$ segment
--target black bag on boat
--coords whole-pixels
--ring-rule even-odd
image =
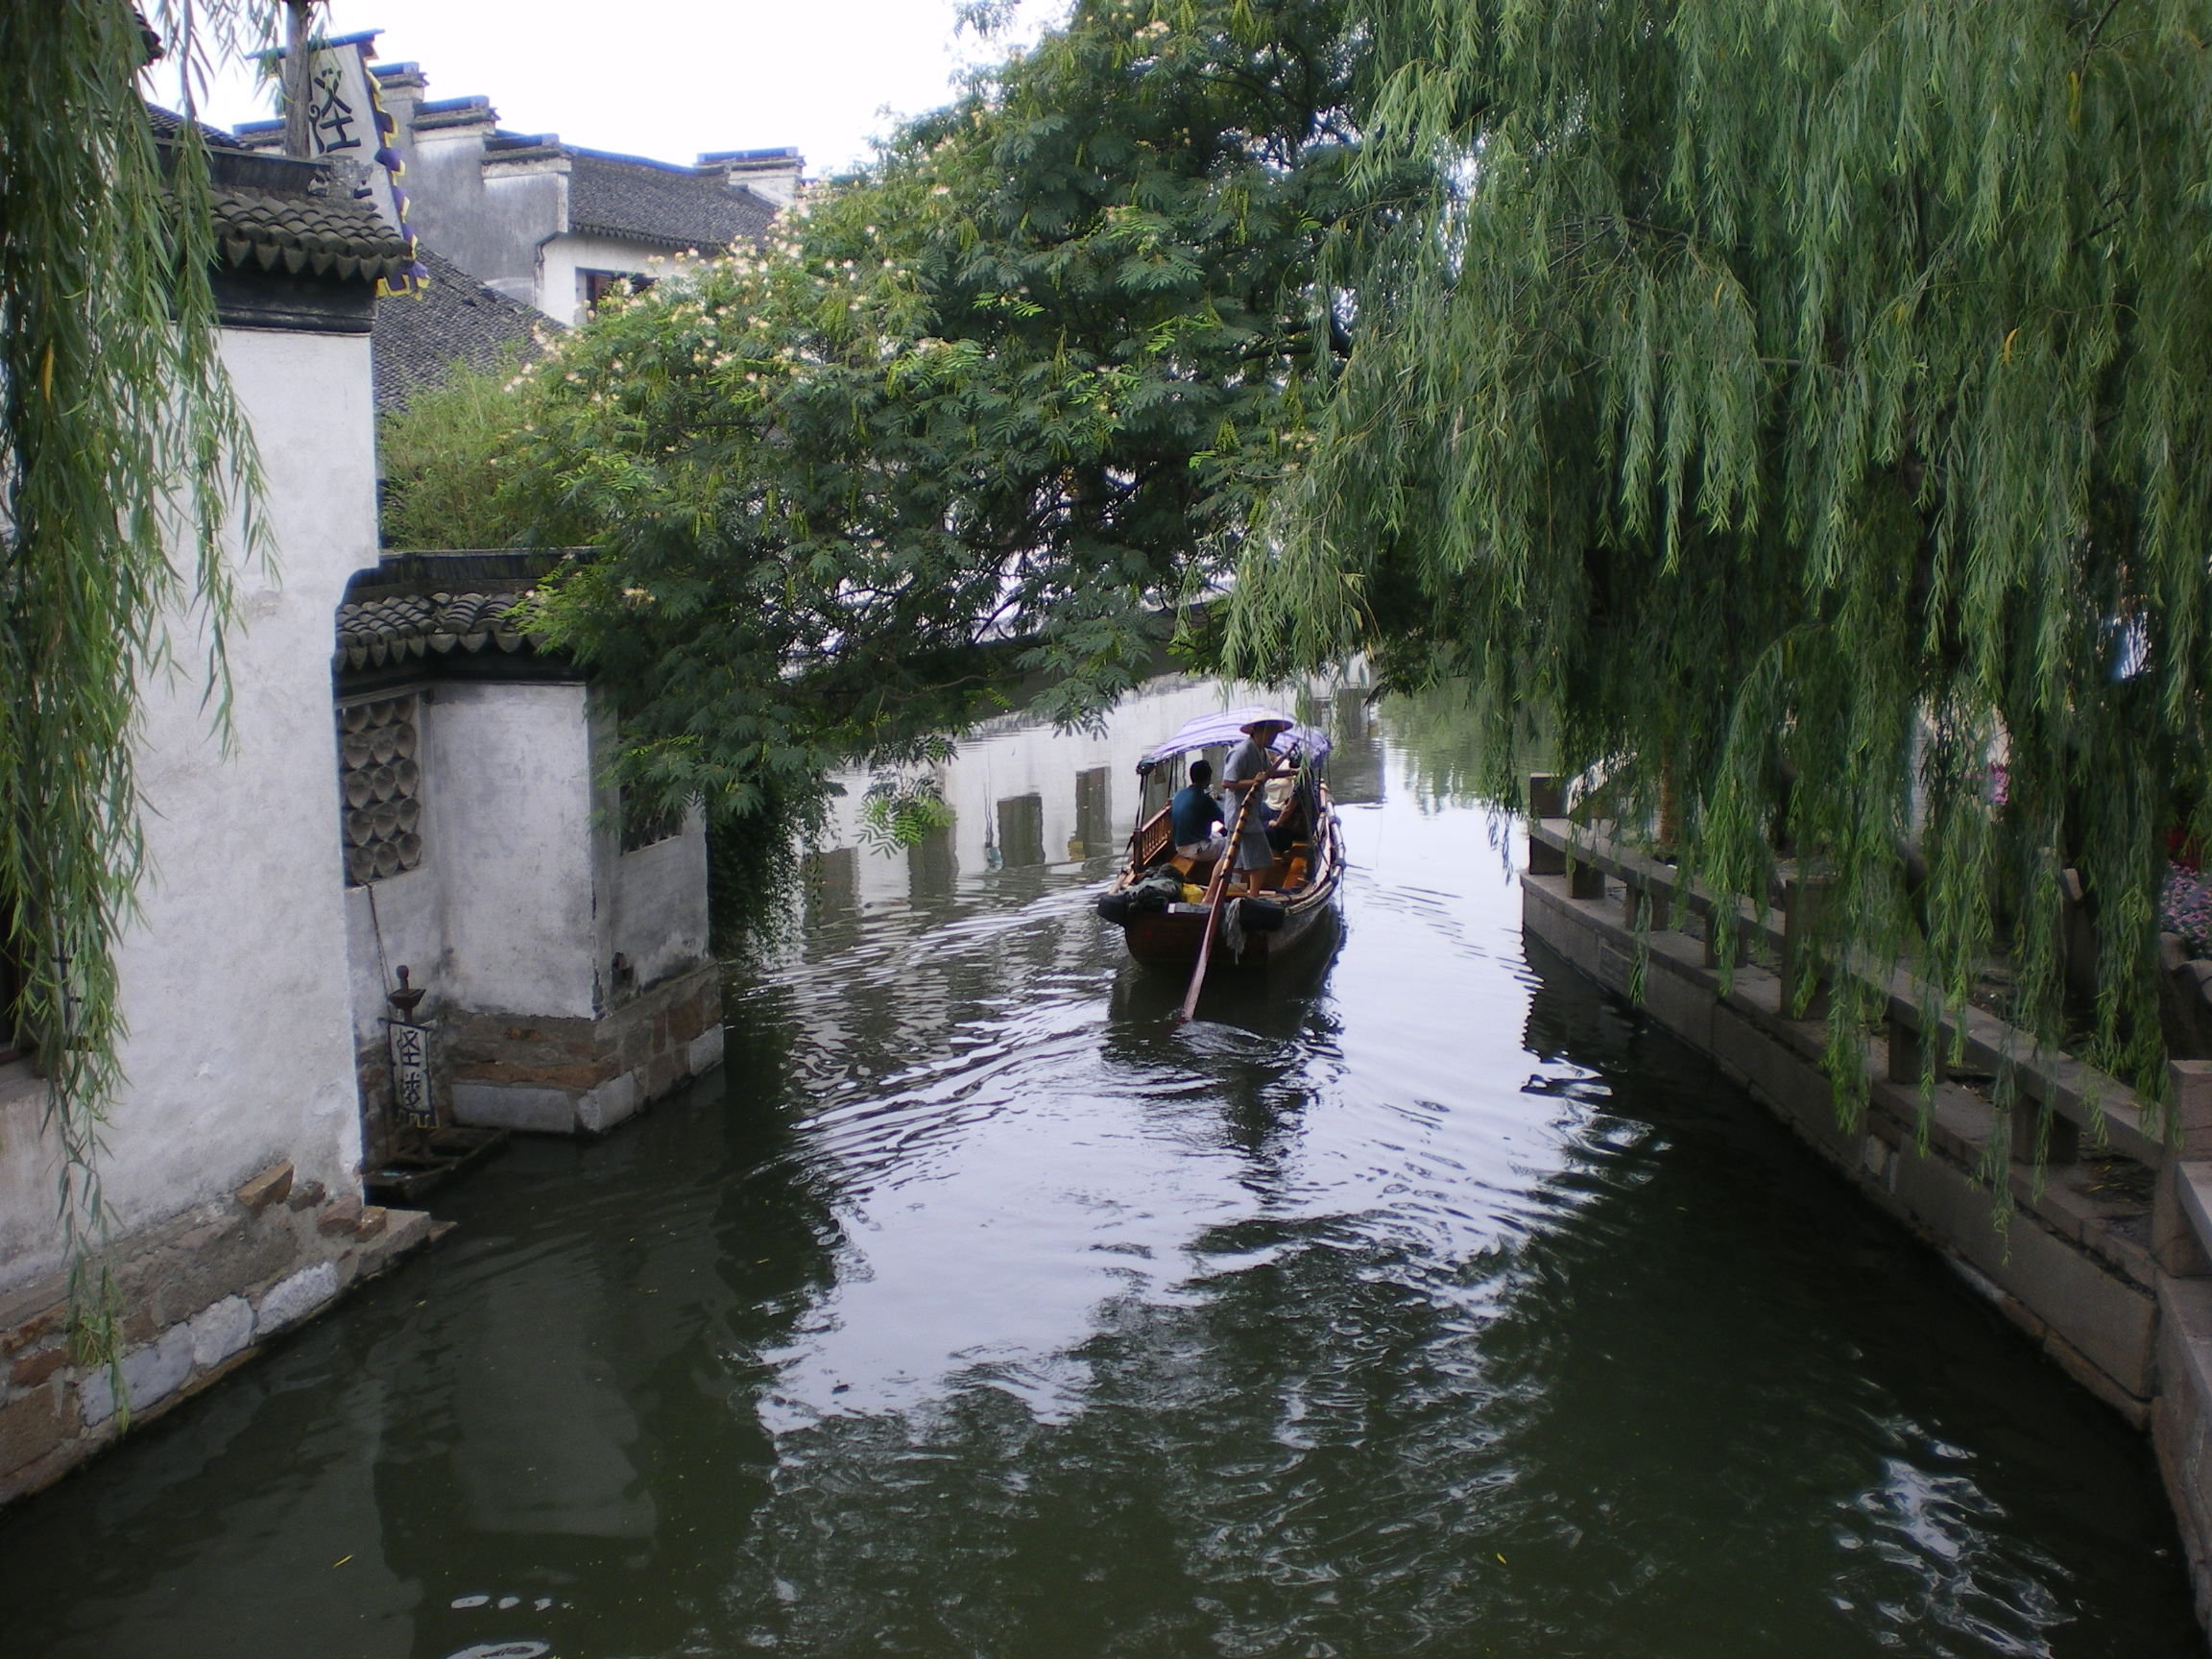
[[[1248,897],[1241,900],[1241,926],[1246,933],[1273,933],[1281,930],[1286,919],[1286,911],[1283,905],[1271,900],[1258,897]]]
[[[1121,923],[1134,914],[1160,910],[1181,899],[1183,885],[1180,878],[1172,869],[1155,871],[1124,889],[1111,890],[1097,900],[1098,915],[1109,921]]]

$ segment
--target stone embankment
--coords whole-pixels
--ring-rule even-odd
[[[132,1239],[115,1264],[123,1351],[119,1370],[133,1425],[156,1416],[243,1362],[260,1343],[321,1310],[352,1285],[378,1272],[438,1230],[427,1213],[363,1206],[357,1199],[332,1199],[318,1183],[299,1181],[285,1163],[257,1175],[222,1202],[200,1208]],[[108,1367],[75,1363],[70,1347],[66,1282],[59,1274],[0,1297],[0,1505],[47,1483],[117,1437],[124,1428]]]
[[[2175,1062],[2170,1107],[2160,1108],[2066,1055],[2037,1048],[2025,1034],[1977,1010],[1929,1026],[1925,989],[1902,973],[1888,981],[1886,1027],[1863,1038],[1864,1110],[1845,1117],[1822,1065],[1828,1039],[1817,978],[1793,960],[1801,945],[1793,923],[1817,897],[1787,882],[1772,912],[1725,912],[1665,865],[1590,827],[1551,815],[1531,821],[1523,890],[1526,935],[1617,993],[1634,997],[1655,1022],[1705,1053],[1875,1202],[1943,1254],[1965,1280],[2080,1383],[2151,1436],[2189,1557],[2200,1623],[2212,1629],[2212,1062]],[[1713,941],[1730,924],[1740,928],[1741,954],[1724,989]],[[1940,1059],[1922,1142],[1922,1061],[1931,1047]],[[1785,986],[1810,986],[1809,1005],[1785,1007]],[[2040,1136],[2048,1156],[2039,1171],[2032,1155]]]

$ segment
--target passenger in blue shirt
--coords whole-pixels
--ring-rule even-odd
[[[1226,849],[1226,842],[1218,828],[1222,816],[1219,804],[1207,788],[1213,777],[1211,764],[1202,758],[1193,762],[1190,771],[1190,781],[1171,799],[1169,809],[1172,833],[1177,855],[1199,860],[1217,859]]]

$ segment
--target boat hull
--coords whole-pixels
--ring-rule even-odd
[[[1334,806],[1325,784],[1314,785],[1314,833],[1306,854],[1312,861],[1311,880],[1287,894],[1267,890],[1260,897],[1269,914],[1261,918],[1248,910],[1241,950],[1231,950],[1226,937],[1216,933],[1208,960],[1208,972],[1262,968],[1297,950],[1323,929],[1316,926],[1334,911],[1343,869],[1341,841]],[[1148,870],[1161,869],[1170,830],[1165,808],[1132,836],[1130,862],[1099,902],[1100,914],[1121,927],[1130,955],[1141,964],[1190,973],[1196,965],[1209,928],[1210,907],[1202,903],[1175,902],[1159,908],[1130,909],[1125,897]]]
[[[1148,912],[1131,916],[1121,925],[1130,956],[1144,965],[1190,971],[1196,964],[1208,918],[1203,908],[1194,906],[1186,909]],[[1281,927],[1273,932],[1247,932],[1241,953],[1229,951],[1225,937],[1216,937],[1209,964],[1210,971],[1260,967],[1285,956],[1304,944],[1330,904],[1326,897],[1316,896],[1306,902],[1286,909]]]

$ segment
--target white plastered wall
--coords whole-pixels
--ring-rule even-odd
[[[602,1012],[608,989],[601,967],[611,959],[610,920],[593,888],[592,740],[588,690],[581,683],[448,682],[438,685],[423,722],[425,787],[431,794],[423,867],[444,891],[448,970],[429,986],[438,1002],[549,1018],[591,1018]]]
[[[346,890],[353,1035],[358,1044],[377,1042],[399,964],[430,994],[426,1014],[447,1007],[533,1018],[593,1017],[608,1012],[618,995],[613,957],[623,955],[640,991],[708,959],[705,834],[695,811],[678,835],[632,853],[619,852],[617,793],[601,783],[614,729],[599,700],[574,682],[434,682],[418,689],[418,725],[422,736],[423,862],[416,870]]]
[[[222,351],[259,446],[275,565],[238,569],[238,623],[228,638],[232,743],[228,753],[213,731],[197,676],[186,670],[145,686],[138,757],[147,854],[140,916],[118,947],[126,1084],[110,1110],[101,1168],[110,1214],[120,1233],[156,1224],[222,1194],[277,1161],[339,1192],[356,1186],[361,1142],[349,1018],[329,663],[332,617],[348,576],[376,558],[370,349],[368,336],[226,329]],[[52,1189],[53,1148],[20,1100],[0,1128],[0,1289],[50,1271],[60,1260]],[[177,659],[185,665],[203,660],[195,626],[179,620]]]
[[[537,305],[548,315],[565,324],[580,324],[586,316],[579,280],[581,272],[595,271],[660,276],[674,268],[675,260],[665,252],[643,244],[578,234],[559,234],[545,242],[541,252]],[[717,247],[697,251],[709,255],[723,252]]]
[[[355,1042],[362,1045],[383,1041],[383,1019],[392,1012],[385,994],[397,986],[397,969],[407,966],[412,985],[434,989],[451,979],[452,963],[444,895],[434,862],[439,843],[433,823],[427,826],[425,862],[416,869],[371,884],[346,888],[349,984]],[[434,791],[427,777],[422,787],[426,825],[433,807]]]
[[[626,957],[640,991],[708,960],[709,927],[706,840],[699,812],[687,812],[683,830],[672,837],[615,856],[612,877],[613,950]],[[618,847],[620,837],[609,837]]]

